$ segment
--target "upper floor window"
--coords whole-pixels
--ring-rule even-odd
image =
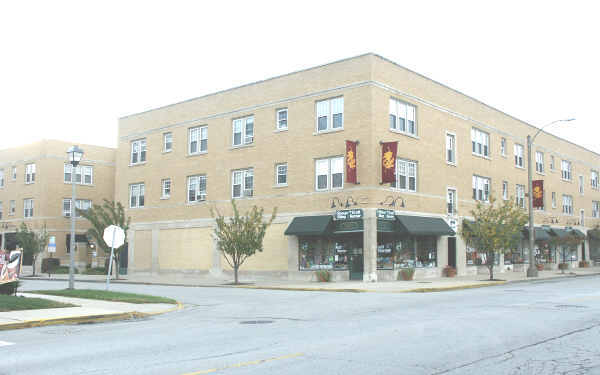
[[[164,152],[168,152],[172,151],[173,141],[173,134],[170,132],[168,132],[163,134],[163,150]]]
[[[584,226],[585,226],[585,213],[584,209],[581,209],[580,212],[580,221],[579,225]]]
[[[253,197],[253,168],[248,169],[232,171],[232,198]]]
[[[25,183],[28,184],[33,183],[35,182],[36,166],[34,163],[31,163],[26,165],[25,172]]]
[[[396,99],[390,98],[389,107],[390,129],[413,135],[417,135],[416,116],[416,107],[410,104],[400,101]]]
[[[332,157],[334,158],[319,159],[315,161],[316,186],[316,190],[320,191],[332,189],[343,189],[344,171],[344,157]]]
[[[482,156],[489,157],[489,134],[473,127],[471,130],[472,146],[472,153],[476,155]]]
[[[16,209],[16,201],[14,200],[10,200],[9,205],[9,214],[10,216],[15,215]]]
[[[556,196],[556,192],[552,192],[552,208],[556,208],[557,207]]]
[[[592,204],[592,217],[595,218],[600,218],[600,201],[593,201]]]
[[[130,160],[131,164],[135,164],[142,163],[146,161],[146,139],[135,140],[135,141],[131,142],[131,156]]]
[[[525,186],[523,185],[517,184],[516,187],[516,204],[518,207],[525,208]]]
[[[202,126],[200,127],[189,128],[189,141],[188,151],[190,155],[194,154],[207,152],[207,138],[208,126]]]
[[[344,99],[343,97],[338,97],[319,101],[316,103],[317,119],[317,132],[343,128]]]
[[[397,159],[396,166],[396,181],[393,183],[391,183],[391,187],[406,191],[417,192],[417,162],[401,159]]]
[[[4,174],[4,169],[0,169],[0,188],[3,188],[5,183]]]
[[[446,133],[446,159],[447,163],[454,164],[456,164],[456,137],[454,134],[450,133]]]
[[[501,154],[502,156],[506,156],[506,138],[502,137],[501,139],[501,143],[500,148]]]
[[[570,161],[562,160],[561,164],[561,168],[562,178],[564,180],[570,181],[572,177],[571,167],[571,163]]]
[[[540,173],[544,173],[544,154],[541,152],[540,151],[536,151],[536,156],[535,154],[536,162],[536,172]]]
[[[555,159],[553,155],[551,155],[550,158],[550,170],[553,171],[555,170]]]
[[[64,163],[64,183],[71,183],[73,182],[77,184],[91,185],[93,182],[93,166],[88,166],[78,165],[74,170],[71,164]]]
[[[288,129],[288,111],[287,107],[282,109],[278,109],[276,112],[277,124],[276,123],[277,130],[284,130]]]
[[[584,193],[584,177],[583,175],[579,175],[579,192],[582,196]]]
[[[447,214],[450,215],[454,215],[457,211],[457,194],[455,189],[449,188],[447,190]]]
[[[523,151],[524,149],[522,145],[518,144],[514,144],[514,150],[515,166],[522,168],[523,168]]]
[[[508,183],[507,181],[503,181],[502,184],[502,196],[503,200],[508,200]]]
[[[599,187],[599,175],[598,171],[592,170],[590,180],[592,189],[598,189]]]
[[[11,169],[12,180],[15,181],[17,178],[17,168],[16,166],[12,166]]]
[[[287,185],[287,163],[276,164],[276,185],[279,186],[283,186]]]
[[[194,176],[188,176],[188,202],[191,203],[198,202],[206,200],[207,191],[206,186],[206,175],[196,175]]]
[[[565,214],[572,215],[573,213],[573,199],[571,195],[563,195],[563,205],[562,212]]]
[[[233,146],[238,146],[253,143],[254,135],[254,116],[250,116],[246,117],[233,120]]]
[[[473,197],[474,200],[489,202],[490,184],[490,179],[486,177],[476,176],[478,175],[473,175],[472,181]]]
[[[81,211],[86,211],[92,207],[92,201],[84,199],[76,199],[75,209],[75,217],[81,217]],[[67,217],[71,217],[72,213],[72,206],[71,204],[72,200],[68,198],[63,200],[63,216]]]
[[[130,184],[129,188],[130,208],[144,207],[145,201],[145,187],[144,183],[138,183],[134,184]]]
[[[171,180],[172,179],[169,178],[161,180],[161,197],[162,199],[166,199],[170,198],[171,190]]]
[[[33,217],[34,211],[34,200],[32,199],[24,199],[24,218]]]

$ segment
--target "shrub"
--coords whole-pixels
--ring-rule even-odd
[[[82,271],[82,274],[91,275],[104,275],[108,272],[107,271],[105,268],[101,267],[96,267],[92,268],[90,265],[90,267],[86,267],[86,270]]]
[[[0,284],[0,295],[11,295],[15,294],[20,284],[19,281],[15,281],[11,282]]]
[[[59,266],[54,269],[54,274],[69,274],[69,266]],[[76,275],[78,272],[78,271],[75,267],[74,272]]]
[[[42,260],[41,268],[41,272],[44,273],[53,273],[56,268],[60,266],[60,260],[57,258],[46,258]]]
[[[413,280],[414,276],[415,270],[414,268],[403,268],[398,274],[398,280],[402,280],[407,281]]]
[[[317,279],[320,282],[329,282],[331,278],[331,273],[327,270],[320,270],[315,272]]]
[[[567,263],[559,263],[558,268],[560,270],[567,270],[569,268],[569,264]]]
[[[443,276],[448,277],[455,277],[456,275],[456,270],[455,268],[450,266],[446,266],[443,270]]]

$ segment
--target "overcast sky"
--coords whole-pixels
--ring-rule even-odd
[[[600,153],[599,69],[600,65],[598,10],[592,1],[503,1],[492,7],[481,1],[466,2],[458,1],[356,1],[235,2],[219,1],[121,1],[2,1],[0,7],[0,150],[46,138],[116,147],[119,117],[270,77],[369,52],[374,52],[537,126],[541,126],[557,119],[575,117],[576,121],[551,127],[549,131]]]

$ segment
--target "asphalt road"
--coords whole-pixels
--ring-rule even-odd
[[[584,277],[550,282],[523,283],[469,290],[421,294],[307,292],[218,288],[171,287],[113,284],[110,289],[174,297],[185,304],[184,310],[147,319],[95,324],[46,327],[0,332],[0,374],[145,374],[371,374],[600,374],[600,277]],[[25,281],[23,289],[66,288],[63,282]],[[78,288],[103,288],[103,284],[77,283]]]

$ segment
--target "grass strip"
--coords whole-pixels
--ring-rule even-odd
[[[24,310],[44,309],[53,308],[76,307],[76,305],[58,302],[46,299],[37,298],[33,298],[18,296],[4,295],[0,295],[0,312]]]
[[[77,298],[101,300],[117,302],[122,302],[138,304],[151,303],[155,303],[178,304],[175,300],[170,298],[140,294],[118,292],[112,291],[85,289],[67,289],[63,290],[50,290],[32,291],[29,293]]]

